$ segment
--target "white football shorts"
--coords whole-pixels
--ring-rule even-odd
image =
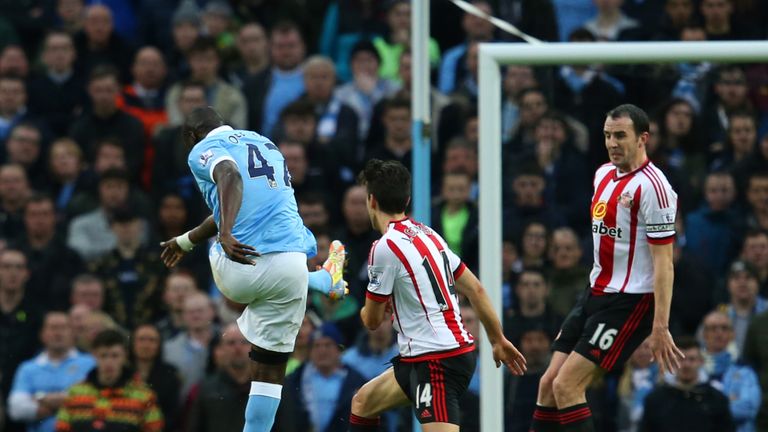
[[[237,321],[239,328],[248,341],[260,348],[276,352],[293,352],[295,341],[305,314],[307,299],[308,272],[306,254],[298,252],[269,253],[258,257],[250,257],[255,261],[256,265],[245,265],[230,260],[217,242],[210,250],[209,257],[215,283],[222,294],[231,300],[247,306]]]

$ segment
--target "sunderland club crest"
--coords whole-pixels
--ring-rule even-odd
[[[631,208],[633,204],[633,198],[630,194],[629,192],[625,192],[619,197],[618,201],[619,205],[620,205],[625,208]]]

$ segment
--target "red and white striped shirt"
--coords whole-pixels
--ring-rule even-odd
[[[594,291],[609,293],[653,293],[654,270],[652,258],[648,244],[668,244],[674,240],[677,196],[664,175],[655,165],[647,161],[641,167],[629,173],[619,173],[616,167],[610,164],[603,165],[596,172],[594,180],[594,193],[591,205],[591,214],[594,250],[594,264],[590,276],[591,287]]]
[[[474,347],[472,335],[466,330],[462,322],[458,300],[454,289],[455,281],[466,268],[461,259],[448,248],[444,239],[427,226],[408,219],[390,222],[387,232],[373,244],[369,256],[369,283],[366,294],[367,298],[379,302],[385,302],[391,299],[394,313],[393,324],[398,333],[399,349],[402,361],[418,361],[450,357],[472,351]]]

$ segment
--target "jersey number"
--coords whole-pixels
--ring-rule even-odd
[[[278,185],[275,178],[273,166],[269,165],[267,161],[262,155],[258,147],[252,144],[247,145],[249,151],[248,160],[248,172],[251,179],[263,176],[266,176],[269,187],[274,189]],[[291,187],[290,179],[290,175],[286,164],[284,164],[284,182],[287,187]],[[268,150],[279,150],[273,143],[264,143]],[[259,162],[259,166],[257,166],[257,161]]]
[[[428,275],[437,302],[442,312],[443,311],[448,311],[452,309],[451,303],[447,301],[440,286],[437,276],[439,273],[439,269],[433,269],[427,257],[425,257],[422,263]],[[441,251],[441,255],[443,260],[445,274],[447,275],[448,289],[451,296],[455,295],[455,283],[452,272],[450,270],[449,261],[445,251]]]
[[[431,385],[430,383],[425,383],[423,389],[419,383],[416,389],[416,409],[418,409],[422,404],[426,407],[430,407],[432,402]]]
[[[595,346],[596,342],[599,348],[604,351],[609,349],[613,345],[615,337],[619,331],[616,329],[608,329],[604,331],[603,330],[605,327],[605,323],[599,323],[592,337],[589,341],[591,345]]]

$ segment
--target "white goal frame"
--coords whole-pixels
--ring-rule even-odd
[[[612,43],[550,43],[534,45],[507,43],[480,43],[479,54],[479,176],[480,277],[500,318],[502,309],[502,226],[501,123],[501,84],[500,65],[519,65],[608,64],[667,63],[710,61],[720,63],[768,62],[768,41],[734,42],[634,42]],[[502,371],[495,368],[488,339],[482,337],[480,354],[481,376],[480,415],[483,432],[503,432],[504,403]]]

